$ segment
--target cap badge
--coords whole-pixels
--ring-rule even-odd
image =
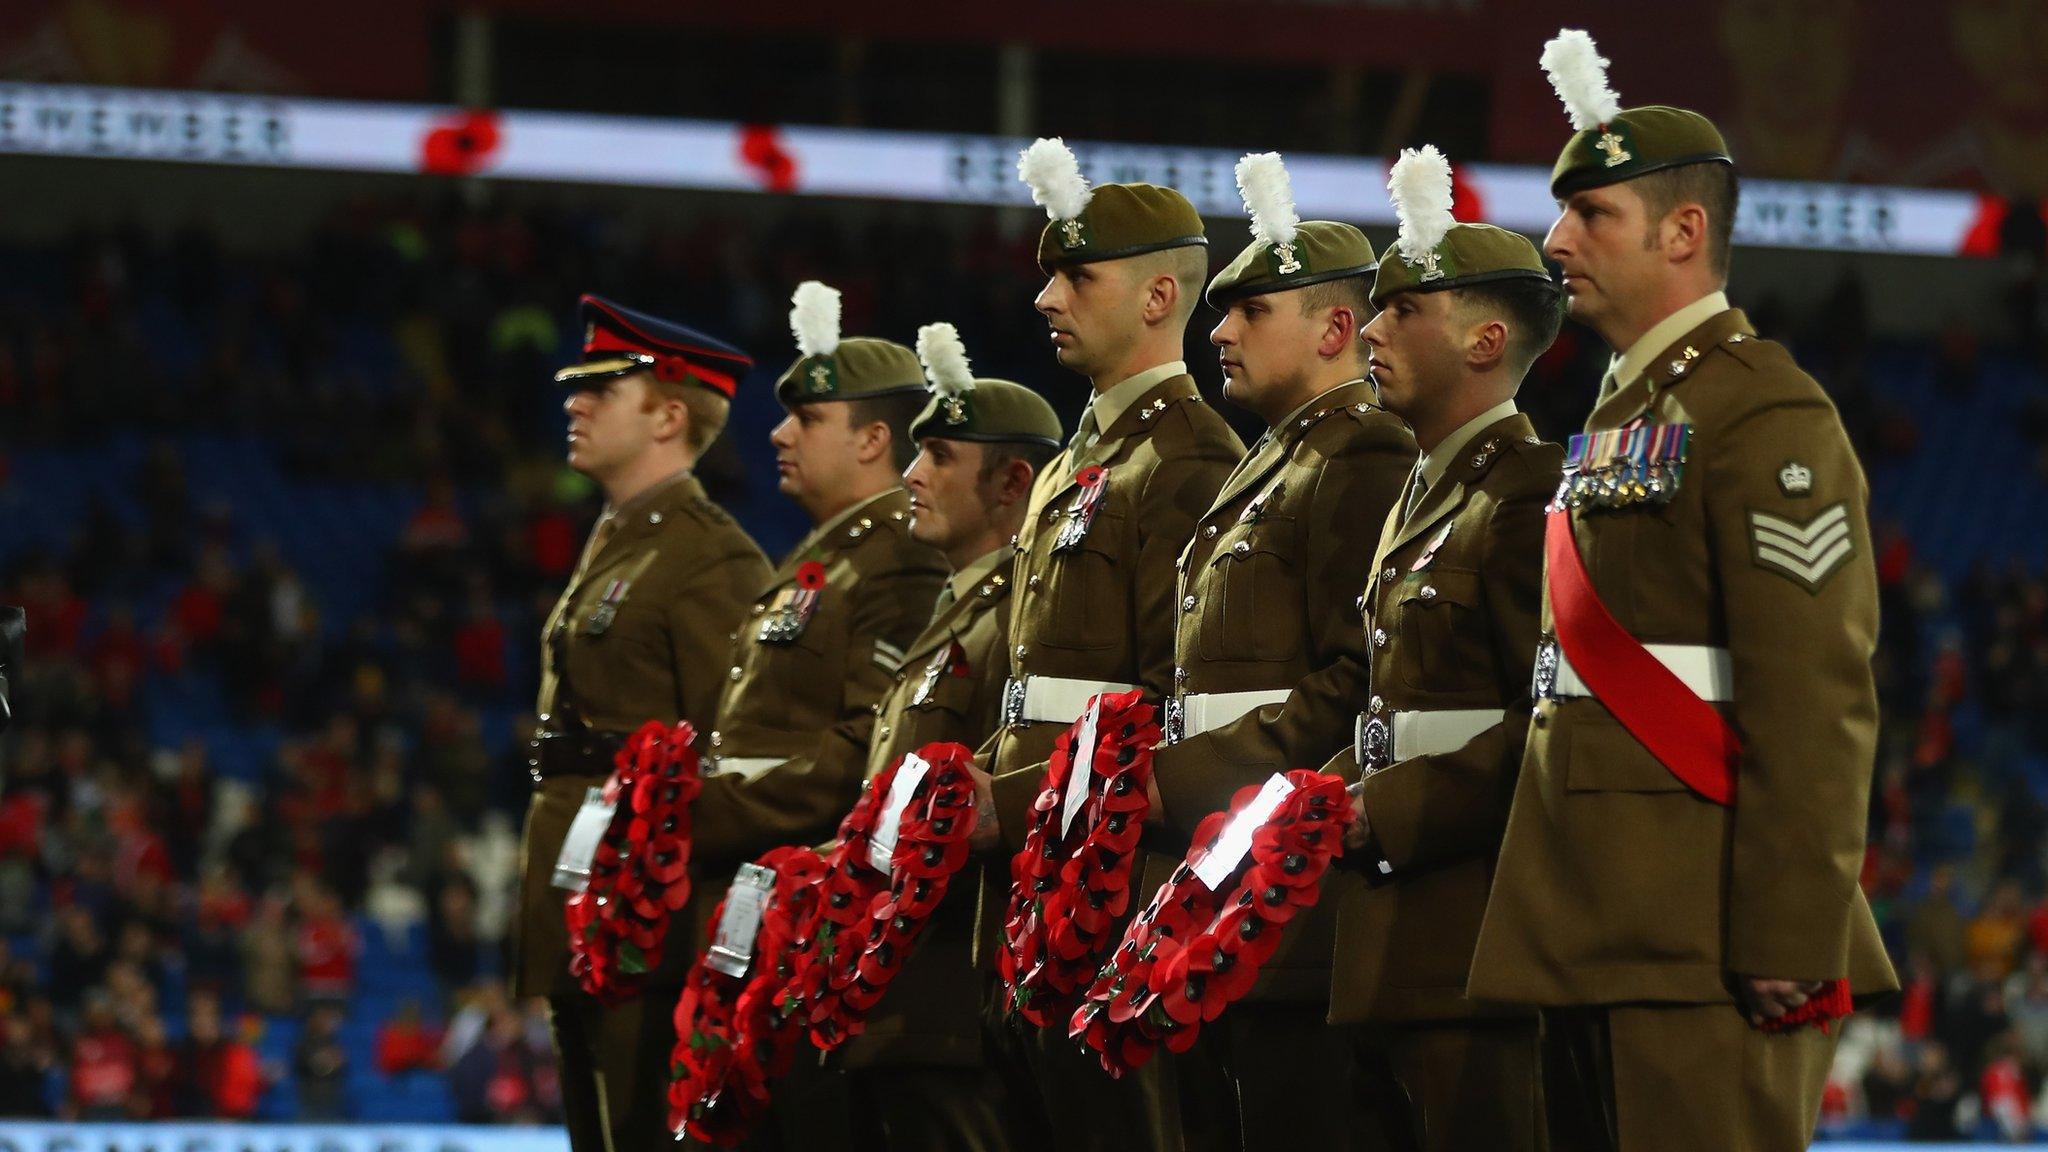
[[[831,368],[827,363],[820,361],[813,364],[807,372],[810,383],[810,391],[815,394],[831,391],[832,372]]]
[[[1445,274],[1439,265],[1440,255],[1434,248],[1417,258],[1404,255],[1402,260],[1412,267],[1418,267],[1422,269],[1419,281],[1424,283],[1443,278]]]
[[[1302,265],[1297,257],[1294,245],[1290,244],[1275,244],[1274,249],[1274,254],[1278,261],[1276,271],[1283,275],[1291,275],[1301,271]]]
[[[1083,227],[1081,220],[1078,217],[1057,221],[1062,235],[1061,243],[1063,248],[1071,250],[1082,246],[1085,242]]]
[[[1596,146],[1604,155],[1604,167],[1613,168],[1628,162],[1633,158],[1620,136],[1603,126],[1601,134],[1596,142]]]
[[[940,401],[940,407],[947,425],[957,425],[965,423],[967,419],[966,405],[964,398],[957,396],[951,396]]]

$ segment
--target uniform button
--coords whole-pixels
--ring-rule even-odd
[[[1377,694],[1371,697],[1369,704],[1369,712],[1373,715],[1377,716],[1384,712],[1385,706],[1383,698]]]
[[[1437,595],[1437,591],[1434,586],[1424,586],[1419,593],[1420,597],[1425,600],[1433,600]]]
[[[1020,660],[1024,658],[1026,654],[1026,646],[1022,644],[1018,644],[1015,648],[1015,657]]]
[[[722,746],[722,733],[715,731],[711,733],[710,742],[713,747],[717,747]]]
[[[1013,548],[1017,547],[1019,540],[1019,534],[1013,534],[1009,540],[1009,546]]]
[[[649,514],[648,520],[651,525],[660,525],[664,519],[663,513],[657,511]]]
[[[871,706],[871,712],[875,715],[879,716],[883,712],[883,707],[882,703],[878,702]]]
[[[1203,537],[1206,539],[1212,539],[1218,534],[1218,528],[1214,525],[1208,525],[1203,530]]]
[[[761,603],[755,603],[752,607],[752,614],[757,616],[762,614],[765,610],[765,605]]]
[[[1241,539],[1232,546],[1232,551],[1238,555],[1243,555],[1248,553],[1250,549],[1250,543],[1246,540]]]
[[[1362,593],[1355,599],[1355,604],[1356,610],[1363,614],[1365,610],[1365,597]]]
[[[891,730],[890,726],[886,724],[879,725],[879,734],[878,738],[886,741],[890,734]]]
[[[1056,507],[1047,508],[1047,520],[1049,524],[1058,520],[1060,513]]]
[[[736,682],[742,677],[742,670],[740,666],[733,666],[729,672],[729,680]]]
[[[1184,611],[1191,611],[1197,603],[1196,598],[1192,595],[1187,595],[1182,599],[1181,606]]]
[[[1027,585],[1028,589],[1037,589],[1042,582],[1042,575],[1034,573],[1028,580]]]
[[[732,632],[729,632],[728,637],[729,642],[736,642],[738,638],[739,634],[736,630]]]
[[[1390,582],[1394,580],[1398,577],[1398,571],[1392,566],[1382,569],[1381,578],[1382,582]]]
[[[1387,634],[1383,628],[1375,628],[1372,635],[1372,643],[1375,648],[1384,648],[1388,640]]]
[[[906,674],[902,672],[898,672],[895,678],[895,682],[899,684],[903,683],[906,679]]]

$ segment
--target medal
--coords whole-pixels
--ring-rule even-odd
[[[604,594],[593,608],[582,630],[584,635],[594,637],[604,635],[616,619],[617,611],[630,589],[631,581],[616,578],[608,585]]]
[[[1442,547],[1449,539],[1455,526],[1455,520],[1445,526],[1429,543],[1411,567],[1411,573],[1419,573],[1430,567]]]
[[[814,560],[799,566],[795,575],[795,585],[779,590],[759,629],[758,638],[763,643],[787,643],[801,636],[815,612],[826,581],[824,564]]]
[[[1053,546],[1053,552],[1068,551],[1080,544],[1087,534],[1107,492],[1109,469],[1098,464],[1082,470],[1076,477],[1080,490],[1064,514],[1064,522]]]

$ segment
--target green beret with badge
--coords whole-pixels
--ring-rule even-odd
[[[1017,173],[1031,189],[1033,201],[1046,208],[1049,219],[1037,245],[1040,270],[1049,273],[1054,267],[1126,258],[1179,247],[1207,246],[1202,219],[1190,200],[1174,189],[1144,183],[1110,184],[1091,188],[1071,150],[1058,138],[1040,138],[1020,154]]]
[[[1652,172],[1696,163],[1733,163],[1724,138],[1711,121],[1694,111],[1655,104],[1624,110],[1607,81],[1607,64],[1589,35],[1581,30],[1565,29],[1546,44],[1540,62],[1577,129],[1554,165],[1550,189],[1560,199],[1576,192],[1626,181]]]
[[[1350,224],[1330,221],[1301,221],[1295,208],[1290,178],[1279,153],[1246,154],[1235,167],[1238,186],[1251,220],[1252,242],[1225,268],[1211,280],[1204,299],[1219,310],[1246,296],[1288,290],[1350,277],[1371,275],[1377,265],[1377,257],[1366,235]]]
[[[921,366],[913,350],[893,341],[866,337],[841,337],[841,293],[817,281],[804,281],[792,295],[791,326],[800,355],[776,382],[776,397],[786,407],[800,403],[861,399],[923,391],[925,383]]]
[[[1388,183],[1399,224],[1399,234],[1387,258],[1378,267],[1371,296],[1374,307],[1382,307],[1386,299],[1399,292],[1444,290],[1512,279],[1553,280],[1533,242],[1518,233],[1487,224],[1457,222],[1453,215],[1452,171],[1447,158],[1432,144],[1404,151],[1394,165]]]
[[[1011,381],[973,376],[963,343],[954,325],[942,322],[922,326],[917,335],[916,354],[932,387],[932,399],[910,425],[912,440],[929,438],[996,443],[1034,444],[1056,449],[1063,444],[1061,425],[1051,405],[1034,391]]]

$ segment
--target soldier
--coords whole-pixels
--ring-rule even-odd
[[[583,361],[556,374],[568,390],[568,463],[603,488],[607,504],[543,633],[537,735],[530,764],[535,787],[526,822],[512,987],[515,996],[547,996],[571,1146],[578,1152],[649,1147],[666,1138],[666,1066],[674,1038],[671,1015],[682,972],[683,940],[670,944],[668,961],[637,999],[609,1009],[581,992],[568,971],[563,889],[552,886],[558,863],[587,872],[589,862],[565,859],[564,839],[589,790],[604,783],[621,740],[649,719],[709,725],[722,681],[708,673],[769,567],[758,548],[725,512],[709,500],[691,469],[725,424],[738,377],[753,364],[740,350],[690,329],[586,295],[579,306],[584,329]]]
[[[1359,334],[1371,315],[1370,290],[1376,255],[1364,235],[1350,224],[1297,220],[1287,173],[1277,153],[1245,157],[1236,170],[1256,238],[1208,285],[1207,302],[1225,313],[1209,337],[1219,350],[1226,399],[1261,416],[1270,428],[1231,473],[1180,555],[1174,679],[1152,783],[1155,800],[1149,816],[1186,840],[1204,816],[1226,808],[1235,790],[1291,768],[1320,765],[1350,741],[1365,679],[1365,651],[1357,598],[1372,559],[1346,524],[1377,524],[1393,506],[1416,458],[1415,442],[1399,419],[1374,405]],[[1293,921],[1253,990],[1197,1039],[1233,1082],[1219,1123],[1235,1129],[1245,1149],[1268,1147],[1279,1131],[1303,1146],[1341,1145],[1347,1128],[1348,1059],[1327,1025],[1334,910],[1323,904]]]
[[[1057,140],[1040,140],[1025,152],[1019,168],[1052,219],[1039,237],[1038,260],[1049,281],[1036,299],[1060,364],[1091,379],[1095,392],[1067,448],[1046,467],[1034,489],[1018,544],[1003,727],[984,752],[983,814],[975,843],[1013,853],[1021,846],[1054,743],[1095,694],[1140,688],[1159,701],[1171,694],[1176,605],[1174,560],[1244,448],[1222,419],[1205,404],[1179,356],[1208,269],[1202,221],[1188,200],[1173,190],[1140,183],[1088,187],[1072,154]],[[1059,1148],[1134,1151],[1181,1147],[1171,1060],[1159,1059],[1119,1081],[1111,1080],[1058,1029],[1032,1029],[991,1001],[990,1034],[1008,1066],[1005,1078],[1036,1098]],[[985,936],[1000,922],[1003,901],[982,902]],[[1152,869],[1162,878],[1173,862],[1159,859]]]
[[[1543,59],[1578,128],[1554,167],[1552,189],[1563,210],[1545,245],[1562,269],[1571,312],[1617,351],[1587,429],[1567,450],[1564,484],[1546,520],[1543,631],[1529,744],[1471,971],[1471,996],[1543,1006],[1548,1098],[1559,1147],[1616,1149],[1805,1148],[1813,1130],[1839,1030],[1826,1026],[1859,996],[1896,987],[1859,882],[1877,725],[1871,661],[1879,616],[1864,476],[1831,401],[1780,345],[1760,339],[1724,296],[1738,181],[1720,132],[1698,113],[1657,105],[1621,111],[1590,38],[1569,30],[1547,45]]]
[[[1371,690],[1357,719],[1356,742],[1329,769],[1357,779],[1339,905],[1331,1019],[1345,1028],[1357,1064],[1359,1127],[1391,1147],[1502,1152],[1543,1147],[1536,1019],[1527,1008],[1475,1003],[1462,995],[1526,736],[1541,560],[1542,507],[1558,485],[1561,451],[1540,441],[1513,401],[1526,371],[1555,338],[1562,321],[1561,295],[1532,242],[1488,225],[1452,222],[1450,165],[1433,146],[1401,157],[1390,180],[1402,232],[1376,274],[1371,302],[1381,310],[1364,332],[1380,401],[1407,421],[1424,453],[1373,549],[1365,595]]]
[[[921,451],[907,473],[911,538],[942,552],[952,572],[930,622],[906,651],[903,670],[877,709],[879,720],[866,762],[868,778],[930,742],[951,741],[977,748],[1000,724],[1014,546],[1036,474],[1062,447],[1059,419],[1044,398],[1012,381],[973,378],[957,334],[948,323],[922,328],[917,347],[935,394],[911,427]],[[866,1030],[840,1050],[839,1063],[848,1070],[857,1133],[890,1149],[952,1149],[998,1152],[1009,1147],[1002,1104],[1005,1088],[985,1062],[979,1012],[993,980],[990,968],[974,964],[974,917],[984,869],[972,861],[954,881],[914,952],[867,1020]]]

